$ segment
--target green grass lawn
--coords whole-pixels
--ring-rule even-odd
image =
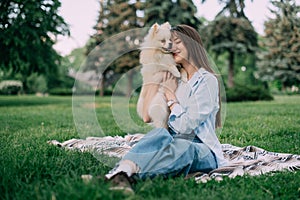
[[[225,178],[222,182],[211,181],[205,184],[197,184],[192,180],[186,180],[179,178],[164,180],[157,178],[153,180],[140,181],[133,187],[137,194],[128,197],[119,192],[112,192],[108,190],[109,184],[102,179],[94,180],[86,185],[81,179],[81,174],[90,174],[103,177],[108,172],[109,168],[89,153],[83,153],[72,151],[67,151],[46,143],[50,140],[56,140],[61,141],[82,136],[76,129],[73,119],[71,97],[45,97],[45,98],[29,96],[12,97],[0,96],[0,149],[1,153],[0,162],[0,199],[127,199],[227,199],[300,199],[300,172],[283,172],[255,177],[237,177],[233,179]],[[221,143],[229,143],[239,146],[254,145],[270,151],[300,154],[300,96],[277,96],[274,101],[266,102],[262,101],[256,102],[228,103],[226,120],[220,137]],[[115,124],[110,106],[110,97],[101,98],[97,97],[97,117],[104,132],[108,135],[122,135],[127,134]],[[134,99],[130,108],[136,120],[135,109]]]

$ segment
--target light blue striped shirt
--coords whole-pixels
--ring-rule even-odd
[[[226,165],[226,161],[223,156],[221,145],[216,135],[215,130],[215,125],[216,115],[219,109],[218,84],[217,78],[214,75],[202,68],[200,68],[192,77],[187,83],[180,81],[178,85],[176,92],[176,96],[179,103],[174,105],[172,110],[170,114],[168,123],[171,129],[177,134],[191,134],[195,133],[201,141],[207,145],[214,153],[216,157],[218,163],[218,167]]]

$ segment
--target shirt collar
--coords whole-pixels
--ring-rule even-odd
[[[194,87],[198,82],[198,81],[203,74],[204,73],[206,73],[206,70],[204,68],[200,68],[197,72],[194,73],[192,77],[188,82],[190,86],[190,87]]]

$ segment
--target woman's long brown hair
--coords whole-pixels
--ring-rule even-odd
[[[203,43],[199,33],[193,28],[187,25],[178,25],[174,27],[172,27],[171,31],[177,35],[180,39],[188,50],[188,60],[190,61],[199,68],[203,68],[207,71],[215,75],[218,81],[219,97],[219,110],[217,113],[215,126],[216,128],[221,127],[221,101],[220,86],[220,82],[218,76],[211,67],[207,56],[205,48],[203,47]]]

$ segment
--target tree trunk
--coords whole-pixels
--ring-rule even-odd
[[[126,96],[129,97],[131,96],[132,90],[133,80],[133,76],[134,74],[132,70],[130,70],[127,72],[128,82],[127,88],[127,92]]]
[[[281,90],[282,92],[286,92],[286,86],[284,82],[282,80],[281,85]]]
[[[103,97],[104,95],[104,84],[105,82],[104,77],[105,77],[103,74],[100,80],[99,87],[99,96]]]
[[[229,54],[229,61],[228,76],[228,87],[230,88],[234,87],[234,52],[230,51]]]

